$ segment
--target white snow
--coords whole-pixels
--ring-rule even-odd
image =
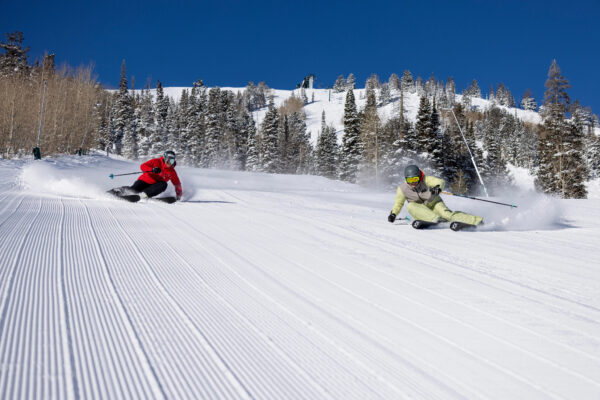
[[[106,196],[104,190],[133,182],[135,176],[109,179],[108,174],[137,171],[139,164],[96,155],[31,161],[0,161],[0,398],[211,399],[599,399],[600,393],[600,200],[596,184],[588,200],[557,200],[533,193],[527,185],[493,200],[516,203],[518,209],[453,197],[444,197],[449,207],[483,215],[487,224],[479,232],[456,232],[445,229],[418,231],[405,224],[386,222],[395,193],[379,192],[323,178],[178,168],[186,201],[170,205],[154,202],[126,203]]]

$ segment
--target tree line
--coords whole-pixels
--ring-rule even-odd
[[[277,108],[270,89],[263,81],[257,85],[251,82],[242,90],[235,92],[215,87],[207,88],[200,79],[182,93],[178,102],[166,95],[159,81],[153,94],[149,87],[137,91],[128,83],[125,61],[122,65],[119,91],[106,91],[92,78],[90,69],[55,68],[52,55],[33,65],[28,64],[21,33],[7,34],[7,41],[0,44],[4,52],[0,59],[0,138],[4,157],[23,156],[36,144],[43,83],[47,85],[46,109],[43,115],[41,140],[46,153],[72,153],[80,148],[97,148],[133,159],[157,156],[169,148],[178,152],[180,164],[208,168],[220,168],[275,173],[314,174],[358,184],[392,188],[401,181],[404,166],[409,163],[421,164],[428,172],[442,176],[456,193],[479,194],[479,174],[492,191],[511,185],[508,163],[529,169],[536,177],[536,187],[545,192],[568,198],[585,198],[585,181],[598,177],[600,146],[594,131],[598,118],[577,102],[571,103],[566,91],[569,86],[555,61],[550,67],[543,104],[539,108],[542,124],[525,123],[509,110],[517,102],[502,82],[486,96],[491,105],[481,110],[472,101],[483,96],[476,79],[458,97],[454,80],[439,81],[433,76],[425,81],[405,70],[401,77],[393,73],[386,83],[373,73],[365,82],[365,90],[358,91],[365,100],[365,106],[358,110],[355,96],[356,80],[353,74],[338,77],[331,90],[344,95],[343,133],[336,131],[323,111],[317,141],[312,145],[303,107],[311,102],[302,87]],[[404,107],[405,97],[417,95],[420,99],[416,121],[407,120]],[[537,103],[528,89],[520,103],[522,109],[537,111]],[[381,120],[378,110],[393,103],[391,118]],[[256,121],[257,112],[265,113],[259,125]]]

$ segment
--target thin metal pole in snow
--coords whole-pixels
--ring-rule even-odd
[[[470,155],[473,164],[481,184],[484,190],[486,197],[489,197],[487,190],[481,176],[477,166],[473,155],[467,142],[459,122],[452,108],[450,108],[458,127],[464,142]]]
[[[42,124],[43,114],[44,109],[45,97],[47,82],[48,81],[44,80],[44,84],[42,100],[40,116],[38,131],[37,144],[38,149],[40,145],[40,140]]]

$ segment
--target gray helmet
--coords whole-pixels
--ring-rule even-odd
[[[418,177],[419,178],[417,182],[420,182],[423,178],[423,174],[419,167],[415,165],[410,165],[405,168],[404,175],[405,173],[405,179],[412,178]]]

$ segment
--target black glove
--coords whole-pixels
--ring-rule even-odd
[[[390,215],[388,217],[388,222],[392,223],[394,222],[396,218],[396,214],[392,213],[390,213]]]
[[[431,193],[434,197],[440,194],[442,190],[440,186],[438,185],[429,189]]]
[[[152,167],[152,172],[157,174],[161,172],[162,171],[160,167],[154,167],[153,169]]]

